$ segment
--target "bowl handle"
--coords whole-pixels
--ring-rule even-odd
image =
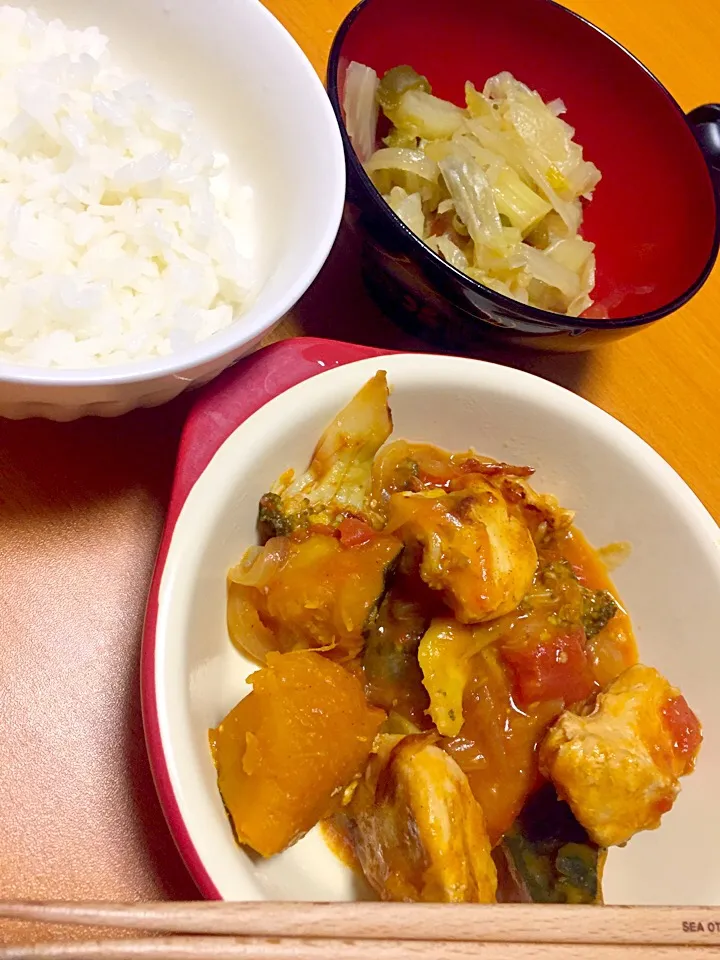
[[[709,165],[716,191],[720,196],[720,103],[713,103],[700,106],[687,113],[687,119],[691,126]]]

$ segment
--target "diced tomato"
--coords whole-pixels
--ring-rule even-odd
[[[673,805],[673,799],[669,796],[662,796],[653,802],[652,806],[659,816],[661,816],[670,811]]]
[[[359,546],[367,543],[372,540],[375,534],[371,527],[363,521],[354,517],[345,517],[341,522],[337,530],[337,534],[343,546],[350,547]]]
[[[668,700],[661,710],[665,724],[670,733],[672,739],[674,752],[679,756],[692,761],[703,739],[700,724],[697,717],[689,706],[683,695]]]
[[[584,632],[581,627],[537,643],[519,647],[508,646],[503,648],[502,655],[513,676],[513,695],[516,703],[523,708],[537,702],[556,700],[564,700],[566,705],[581,701],[588,697],[596,687],[586,650]]]

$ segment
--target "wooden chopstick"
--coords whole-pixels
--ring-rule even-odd
[[[376,960],[380,957],[384,960],[709,960],[720,956],[720,946],[669,946],[626,944],[517,943],[422,940],[357,940],[280,938],[182,937],[43,944],[0,948],[0,960]]]
[[[526,943],[703,945],[720,948],[720,907],[650,907],[512,904],[496,905],[450,904],[240,902],[193,902],[119,904],[106,902],[20,901],[0,901],[0,918],[40,922],[69,923],[162,932],[264,937],[399,941],[515,942]]]

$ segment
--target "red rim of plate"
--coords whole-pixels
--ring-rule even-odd
[[[144,732],[151,770],[163,813],[180,854],[200,893],[207,899],[222,899],[191,839],[174,791],[163,748],[157,705],[156,674],[156,629],[158,613],[158,594],[168,552],[177,520],[190,491],[219,448],[232,432],[269,401],[293,386],[326,370],[360,360],[394,352],[318,338],[297,338],[271,345],[241,361],[214,381],[199,394],[183,428],[166,519],[151,583],[145,616],[141,656],[141,698]]]

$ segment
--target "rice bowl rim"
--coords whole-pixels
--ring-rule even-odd
[[[327,210],[326,223],[320,238],[307,253],[294,281],[253,317],[263,287],[268,281],[255,287],[246,311],[238,315],[229,326],[192,346],[162,357],[132,360],[119,364],[82,367],[48,367],[0,361],[0,382],[49,386],[90,386],[108,384],[124,384],[166,377],[191,381],[195,377],[184,377],[183,373],[215,360],[261,338],[295,305],[316,277],[327,259],[338,232],[344,207],[346,175],[342,139],[330,100],[318,75],[297,41],[263,4],[257,3],[256,14],[265,19],[267,28],[273,30],[279,46],[284,45],[285,66],[304,73],[315,95],[305,101],[319,112],[324,130],[324,141],[314,139],[313,145],[329,164],[332,175],[320,186]]]

